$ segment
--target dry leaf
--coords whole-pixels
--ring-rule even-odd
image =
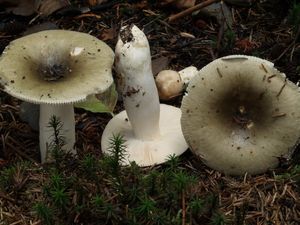
[[[189,8],[194,6],[196,2],[196,0],[178,0],[174,2],[174,5],[179,9],[184,9]]]
[[[39,13],[44,16],[48,16],[55,12],[56,11],[69,5],[71,5],[70,4],[69,0],[42,0],[38,3],[40,4],[36,4],[36,8]]]
[[[161,0],[159,4],[163,6],[166,5],[170,4],[171,3],[177,1],[175,0],[162,0],[162,2]]]
[[[189,8],[195,5],[196,1],[197,0],[164,0],[159,3],[163,6],[171,4],[172,5],[179,9],[184,9]]]
[[[137,2],[135,5],[134,3],[135,8],[139,9],[143,9],[147,8],[147,7],[149,3],[146,1],[141,1]]]
[[[41,0],[0,0],[0,6],[4,8],[7,12],[11,12],[16,15],[25,16],[29,16],[36,12],[35,4]]]
[[[24,31],[23,36],[35,33],[41,31],[48,30],[59,29],[57,25],[51,22],[43,22],[45,23],[37,24],[27,28],[25,32]]]
[[[152,60],[152,71],[154,75],[158,74],[161,71],[168,68],[170,60],[168,57],[162,56],[158,58]]]
[[[107,2],[107,0],[88,0],[88,4],[91,6],[99,5],[105,2]]]
[[[108,28],[110,29],[106,29],[102,30],[102,32],[100,36],[100,39],[103,41],[114,39],[117,35],[116,29],[114,28]]]

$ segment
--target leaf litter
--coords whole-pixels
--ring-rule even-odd
[[[253,1],[245,6],[239,0],[236,6],[234,1],[226,1],[230,7],[233,17],[232,29],[228,31],[222,30],[223,25],[213,19],[200,15],[194,15],[188,14],[172,23],[168,22],[167,18],[181,10],[165,8],[155,4],[144,3],[141,9],[141,1],[133,1],[129,3],[124,3],[120,1],[104,2],[98,11],[93,11],[94,15],[82,13],[82,17],[70,16],[47,17],[34,19],[30,18],[21,21],[28,29],[33,26],[41,24],[46,21],[53,23],[59,28],[77,30],[88,33],[104,39],[113,49],[116,42],[117,34],[109,32],[125,23],[135,23],[144,28],[149,40],[154,61],[154,70],[158,71],[162,68],[170,68],[178,70],[191,65],[201,68],[209,62],[217,57],[230,54],[250,54],[273,60],[277,59],[276,63],[280,70],[286,73],[289,79],[295,82],[299,80],[299,76],[300,45],[294,38],[296,33],[292,25],[285,23],[291,3],[278,2],[277,6],[267,1],[261,3]],[[218,213],[224,215],[231,224],[300,224],[300,174],[295,165],[299,165],[299,158],[296,154],[293,161],[274,170],[258,176],[230,177],[208,168],[188,152],[182,156],[180,168],[197,177],[197,182],[191,186],[185,197],[188,202],[199,197],[204,199],[208,196],[213,196],[213,200],[204,212],[192,216],[186,215],[191,224],[209,224],[211,216],[216,213],[211,210],[216,208]],[[28,124],[21,121],[19,117],[20,107],[20,101],[10,97],[1,92],[0,123],[1,146],[0,151],[0,167],[2,171],[19,162],[31,161],[31,165],[18,175],[19,190],[11,191],[0,190],[0,220],[10,224],[41,224],[41,220],[36,215],[32,213],[31,202],[44,200],[43,187],[49,180],[49,173],[44,171],[47,165],[39,165],[38,144],[38,132],[34,131]],[[109,114],[92,113],[83,109],[76,109],[76,120],[78,159],[82,160],[88,153],[100,158],[102,154],[99,148],[102,131],[111,117]],[[1,29],[11,23],[21,22],[11,14],[8,18],[5,14],[0,16],[1,20],[0,32],[0,42],[6,43],[23,35],[23,29],[17,30]],[[100,182],[102,193],[110,198],[110,202],[116,202],[115,192],[106,178]],[[94,182],[86,181],[83,186],[86,191],[96,195],[97,189]],[[141,173],[145,175],[150,173],[154,170],[161,171],[165,165],[141,169]],[[92,224],[84,217],[84,213],[72,216],[79,223]],[[72,160],[64,167],[69,167],[64,173],[72,177],[71,168],[79,162]],[[78,194],[75,190],[68,194],[73,198],[72,208],[78,203]],[[72,6],[79,7],[86,6],[84,1],[72,1]],[[123,109],[122,103],[118,102],[113,112],[117,112]],[[45,15],[50,15],[55,12],[44,5]],[[6,6],[13,14],[18,4]],[[180,96],[170,103],[179,106],[181,100]],[[194,35],[193,39],[182,37],[182,32]],[[124,172],[124,179],[129,180],[129,175]],[[23,13],[28,14],[28,9],[23,8]],[[89,6],[97,7],[90,0]],[[8,5],[6,1],[0,1],[0,4]],[[289,50],[283,50],[291,44]]]

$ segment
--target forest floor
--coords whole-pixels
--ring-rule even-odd
[[[76,109],[76,143],[78,156],[57,155],[54,163],[40,164],[38,133],[19,117],[21,101],[0,91],[0,133],[1,137],[0,150],[0,225],[35,224],[163,224],[215,224],[233,224],[240,225],[263,224],[300,224],[300,171],[299,152],[297,148],[293,159],[282,159],[279,167],[263,174],[254,176],[246,174],[241,177],[228,176],[207,167],[189,151],[178,158],[171,157],[166,164],[141,169],[134,164],[126,168],[114,163],[119,157],[104,157],[101,151],[101,136],[104,128],[111,118],[110,114],[89,112],[82,109]],[[89,12],[82,12],[83,7],[90,6],[87,1],[78,1],[71,2],[72,7],[61,9],[46,17],[36,15],[20,16],[4,11],[0,11],[0,53],[11,41],[28,34],[41,30],[57,28],[88,33],[104,41],[114,50],[121,24],[136,24],[147,35],[151,49],[154,74],[163,69],[171,68],[177,71],[191,65],[201,68],[218,57],[234,54],[244,54],[264,58],[274,63],[278,70],[286,74],[287,78],[296,83],[300,80],[300,5],[287,0],[245,1],[243,5],[227,3],[229,14],[216,15],[212,14],[192,13],[171,22],[169,17],[183,10],[170,5],[162,6],[156,1],[110,1],[102,3]],[[164,103],[180,106],[182,95]],[[114,112],[123,110],[123,102],[118,102]]]

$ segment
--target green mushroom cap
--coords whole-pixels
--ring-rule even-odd
[[[112,84],[113,80],[111,70],[114,59],[114,54],[111,48],[102,41],[88,34],[73,31],[61,30],[49,30],[32,34],[12,41],[6,48],[0,58],[0,79],[1,85],[5,92],[13,96],[22,100],[34,103],[59,104],[79,102],[85,100],[88,95],[104,92]]]
[[[200,70],[198,75],[192,79],[187,89],[187,95],[183,97],[181,123],[184,136],[193,152],[197,155],[210,167],[228,174],[239,175],[246,173],[255,174],[262,173],[277,166],[279,162],[279,158],[289,156],[293,151],[298,142],[300,134],[300,95],[298,86],[287,80],[284,74],[275,69],[271,62],[255,57],[239,55],[232,55],[215,60]]]

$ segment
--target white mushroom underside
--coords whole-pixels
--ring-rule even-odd
[[[103,152],[109,154],[110,140],[114,135],[121,134],[126,142],[125,141],[126,148],[127,160],[124,164],[129,164],[129,162],[134,161],[141,166],[148,166],[165,162],[170,155],[180,155],[187,149],[187,145],[182,134],[180,122],[181,113],[180,109],[172,106],[161,104],[160,107],[160,118],[159,122],[160,130],[160,137],[151,141],[145,141],[138,139],[135,137],[131,126],[127,116],[126,111],[123,111],[114,117],[107,125],[103,133],[101,143]]]

